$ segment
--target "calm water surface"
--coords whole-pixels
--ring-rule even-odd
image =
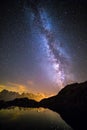
[[[15,107],[11,108],[13,107],[6,109],[1,109],[0,112],[0,130],[7,130],[5,129],[11,130],[15,129],[16,130],[72,130],[72,128],[67,124],[66,123],[60,116],[59,114],[48,109],[40,108],[29,108]]]

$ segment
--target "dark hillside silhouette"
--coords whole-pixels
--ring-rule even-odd
[[[83,82],[85,83],[79,83],[79,84],[77,83],[69,85],[68,85],[59,92],[59,94],[53,97],[46,99],[44,99],[40,102],[43,107],[47,107],[59,113],[60,113],[60,114],[64,120],[76,130],[78,130],[87,129],[86,121],[87,115],[87,82]]]

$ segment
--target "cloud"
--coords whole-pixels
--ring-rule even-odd
[[[38,89],[37,88],[37,84],[31,80],[28,80],[26,83],[26,85],[13,82],[8,82],[4,84],[0,84],[0,90],[1,92],[4,88],[5,89],[9,91],[17,92],[21,94],[24,93],[31,93],[37,95],[39,96],[37,97],[41,97],[39,98],[49,96],[47,94]]]
[[[3,89],[3,85],[0,85],[0,91],[4,90]]]
[[[6,90],[18,92],[20,93],[27,92],[29,91],[29,88],[26,86],[21,84],[11,83],[13,82],[8,82],[8,83],[4,85],[0,85],[0,91],[4,90],[2,89],[8,89]]]
[[[3,85],[2,84],[0,85],[0,91],[2,91],[4,89],[8,90],[8,91],[18,92],[19,93],[22,94],[22,93],[26,93],[25,96],[27,96],[28,98],[36,100],[36,101],[39,101],[47,96],[44,95],[45,94],[40,92],[39,94],[37,91],[34,91],[34,89],[31,88],[29,88],[32,87],[34,85],[34,82],[31,81],[28,81],[28,83],[27,84],[28,84],[28,86],[27,85],[22,85],[23,84],[13,83],[13,82],[9,82]],[[28,95],[29,92],[29,95]],[[29,87],[29,86],[31,86]],[[7,100],[7,99],[6,100]]]

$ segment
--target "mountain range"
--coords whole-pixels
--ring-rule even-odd
[[[44,98],[44,95],[40,94],[41,93],[37,94],[29,93],[24,93],[20,94],[17,92],[9,91],[5,89],[1,91],[0,94],[0,100],[6,101],[10,101],[15,99],[18,98],[25,98],[25,97],[29,99],[32,99],[36,101],[39,101]]]
[[[31,99],[25,98],[17,98],[12,101],[0,101],[0,108],[6,108],[11,106],[28,107],[41,107],[48,108],[59,113],[64,120],[73,128],[75,129],[73,130],[78,130],[87,129],[86,121],[87,115],[87,80],[86,82],[80,83],[76,83],[69,85],[65,86],[58,94],[52,97],[43,99],[39,102],[35,101]],[[11,91],[10,96],[11,94],[13,98],[14,97],[18,96],[18,93],[14,93],[14,95]],[[4,90],[1,93],[1,95],[3,95],[8,91]],[[3,92],[4,94],[2,94]]]

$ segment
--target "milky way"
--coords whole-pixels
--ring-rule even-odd
[[[26,91],[34,93],[44,93],[45,95],[49,95],[58,93],[60,89],[70,83],[86,81],[87,79],[87,17],[87,12],[86,1],[82,0],[77,2],[78,1],[69,0],[63,1],[65,0],[17,0],[13,1],[1,1],[0,6],[0,63],[0,90],[5,89],[22,92]]]
[[[31,7],[31,13],[32,21],[35,27],[36,25],[39,30],[40,34],[43,38],[45,40],[41,43],[44,44],[43,42],[45,42],[46,50],[47,50],[47,54],[49,61],[52,66],[55,73],[54,74],[55,79],[55,83],[59,85],[61,87],[62,87],[66,84],[68,83],[66,82],[70,82],[71,78],[70,76],[71,74],[69,66],[70,66],[70,60],[71,60],[68,55],[62,47],[60,42],[58,42],[58,38],[56,38],[53,30],[52,29],[50,20],[46,11],[44,7],[39,4],[35,4],[37,3],[31,1],[30,3]]]

